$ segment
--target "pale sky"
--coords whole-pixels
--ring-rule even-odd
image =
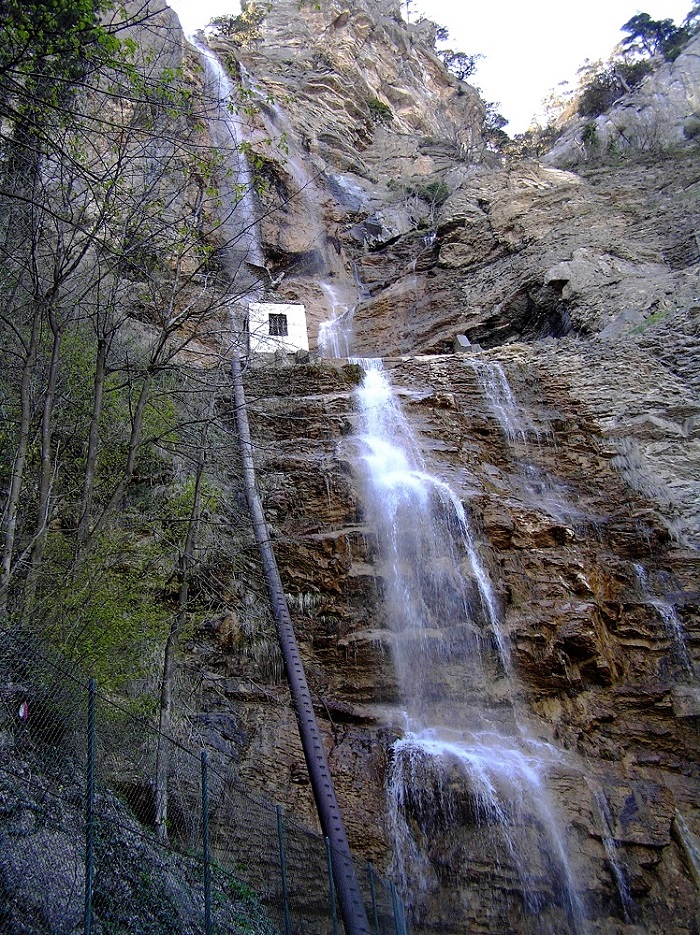
[[[606,59],[621,37],[620,27],[638,12],[645,12],[656,19],[671,18],[679,25],[691,6],[691,0],[590,0],[573,3],[562,0],[504,0],[488,3],[466,3],[461,0],[414,0],[411,16],[413,20],[422,13],[450,30],[448,47],[471,54],[481,53],[485,56],[470,82],[478,86],[487,101],[500,102],[499,111],[510,121],[506,129],[511,135],[526,130],[547,92],[565,79],[575,83],[577,69],[587,59]],[[179,16],[187,32],[204,26],[213,16],[240,11],[237,0],[167,0]]]

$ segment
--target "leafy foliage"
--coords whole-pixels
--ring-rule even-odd
[[[647,56],[652,58],[660,54],[666,61],[673,61],[678,55],[689,36],[689,30],[684,26],[676,27],[672,19],[654,20],[648,13],[638,13],[622,26],[622,31],[628,34],[622,41],[621,46],[624,52]]]
[[[700,112],[695,112],[687,118],[684,124],[683,132],[686,139],[700,142]]]
[[[495,102],[487,103],[484,117],[482,133],[489,147],[498,151],[507,149],[511,142],[510,138],[504,129],[508,122],[506,118],[498,111],[499,104]]]
[[[648,60],[644,59],[635,62],[618,61],[594,71],[583,85],[578,102],[578,112],[581,116],[594,117],[606,112],[621,95],[627,91],[639,86],[644,77],[652,71],[653,67]]]
[[[241,13],[235,16],[228,14],[215,17],[210,21],[209,26],[216,33],[230,39],[238,46],[244,48],[249,48],[262,39],[261,27],[270,9],[270,3],[252,2],[248,0],[241,0]]]
[[[114,34],[102,25],[101,16],[110,5],[102,0],[36,0],[26,3],[15,0],[5,0],[0,8],[0,28],[4,39],[0,47],[0,79],[5,96],[20,89],[20,82],[30,80],[36,83],[59,79],[74,81],[82,77],[90,60],[97,56],[116,53],[119,44]]]
[[[450,49],[438,50],[438,55],[443,62],[447,70],[461,81],[465,81],[474,74],[479,60],[484,56],[480,54],[476,54],[472,55]]]
[[[605,113],[621,95],[639,86],[644,77],[653,71],[657,60],[671,61],[675,60],[696,30],[696,24],[700,16],[700,7],[696,2],[681,27],[676,26],[672,19],[655,20],[647,13],[639,13],[629,19],[621,28],[626,35],[620,44],[620,52],[605,65],[588,66],[583,72],[578,102],[578,112],[581,116],[594,117]]]
[[[369,109],[371,117],[374,122],[387,124],[393,121],[394,115],[389,105],[375,96],[367,99],[367,105]]]
[[[220,497],[212,482],[203,477],[196,508],[191,471],[199,475],[202,427],[213,419],[209,405],[217,378],[215,369],[184,377],[179,352],[201,336],[220,307],[222,294],[235,294],[234,272],[210,272],[212,229],[221,226],[216,179],[223,157],[209,146],[193,108],[193,94],[172,58],[168,34],[152,32],[145,48],[121,31],[135,24],[124,7],[111,11],[100,2],[54,0],[22,5],[11,0],[0,7],[0,22],[8,39],[0,49],[0,261],[0,443],[0,498],[4,506],[0,534],[0,620],[18,622],[62,647],[82,669],[116,691],[148,671],[152,685],[174,617],[191,622],[204,607],[205,525],[198,513],[217,508]],[[182,581],[188,576],[196,583],[183,599]],[[148,20],[148,6],[135,4]]]
[[[441,180],[436,180],[428,183],[416,191],[419,197],[433,207],[438,207],[442,206],[449,196],[450,192],[449,186]]]

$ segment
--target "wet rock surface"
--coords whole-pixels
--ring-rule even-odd
[[[627,342],[624,353],[605,342],[569,341],[511,345],[478,358],[504,367],[518,405],[519,430],[509,439],[478,378],[473,359],[453,355],[389,360],[391,379],[423,447],[427,468],[457,491],[479,532],[477,547],[493,581],[519,684],[517,695],[531,733],[559,751],[548,780],[593,931],[622,932],[622,909],[605,850],[594,790],[602,790],[609,808],[616,850],[634,901],[634,917],[648,932],[693,931],[693,891],[684,854],[671,833],[676,810],[697,835],[699,652],[697,494],[687,439],[673,428],[695,400],[692,389],[635,342]],[[397,686],[375,532],[365,521],[357,474],[355,369],[323,365],[249,371],[248,388],[262,494],[353,846],[386,870],[391,858],[385,796],[390,743],[401,733],[402,701]],[[502,865],[515,904],[509,923],[487,892],[474,904],[474,892],[493,885],[493,861],[479,854],[484,831],[466,819],[457,823],[449,852],[430,851],[436,871],[413,919],[419,931],[461,931],[494,913],[491,923],[534,932],[539,924],[566,926],[564,911],[541,874],[543,918],[522,917],[517,872]],[[211,662],[235,686],[226,696],[245,735],[236,741],[241,773],[311,819],[310,795],[284,688],[266,683],[253,700],[234,688],[261,678],[241,651],[228,651]],[[671,505],[659,480],[633,478],[617,443],[631,434],[650,460],[662,440],[668,482],[677,494]],[[461,675],[437,660],[442,691],[459,691]],[[495,669],[486,704],[499,705],[505,697],[503,673]],[[672,608],[681,630],[669,626],[668,608]]]

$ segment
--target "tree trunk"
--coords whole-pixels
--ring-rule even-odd
[[[176,652],[180,634],[186,622],[189,597],[189,572],[194,563],[197,532],[201,514],[201,490],[207,455],[206,445],[209,427],[214,414],[215,392],[213,390],[201,434],[198,452],[192,505],[183,550],[179,560],[180,583],[177,614],[171,623],[165,647],[160,699],[159,734],[156,763],[155,792],[155,829],[158,840],[165,844],[168,839],[167,825],[168,803],[168,776],[170,769],[170,750],[168,738],[172,719],[172,702]]]
[[[50,510],[50,496],[53,472],[52,455],[52,420],[59,366],[59,359],[63,328],[59,324],[53,311],[49,309],[49,320],[53,336],[52,352],[42,414],[41,433],[41,460],[35,540],[31,551],[29,576],[26,594],[26,604],[32,604],[36,591],[36,579],[43,556]]]
[[[152,377],[151,373],[147,372],[141,388],[132,420],[127,459],[121,478],[95,523],[92,529],[87,531],[84,541],[76,551],[76,563],[80,564],[89,538],[94,536],[100,532],[108,516],[116,505],[120,502],[133,475],[138,449],[141,443],[141,430],[145,408],[148,401]]]
[[[85,477],[80,510],[80,518],[77,533],[77,553],[81,550],[89,535],[99,441],[99,425],[102,413],[104,388],[106,373],[107,349],[107,340],[103,337],[99,337],[97,346],[96,365],[93,392],[93,402],[86,459]]]
[[[36,361],[41,319],[41,306],[35,305],[33,313],[32,328],[22,373],[20,388],[20,418],[18,443],[11,474],[4,513],[4,525],[2,549],[2,563],[0,571],[0,614],[6,610],[7,593],[12,573],[12,564],[20,498],[24,476],[31,423],[31,381]]]

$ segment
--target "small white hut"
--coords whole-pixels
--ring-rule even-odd
[[[281,350],[291,353],[301,350],[308,351],[309,346],[305,306],[300,304],[250,303],[248,315],[249,354],[272,353]]]

